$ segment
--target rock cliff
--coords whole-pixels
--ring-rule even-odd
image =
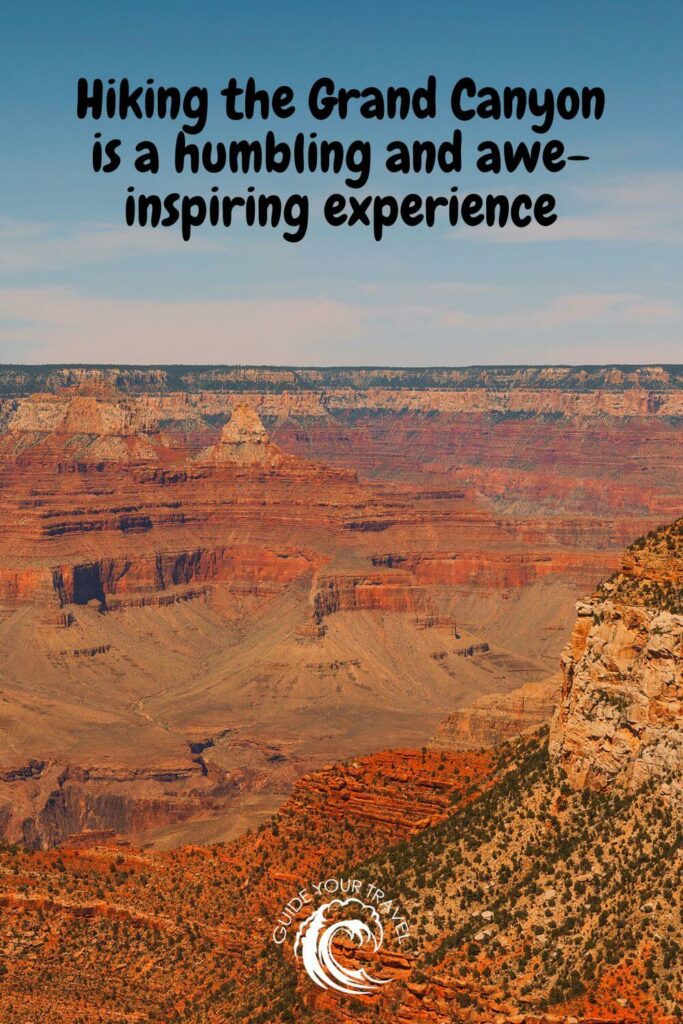
[[[564,680],[561,700],[551,729],[550,752],[558,759],[574,785],[600,789],[615,784],[634,790],[650,779],[665,783],[672,797],[680,799],[683,789],[683,601],[683,519],[638,541],[627,551],[621,572],[603,586],[593,598],[577,605],[578,619],[571,640],[562,657]]]
[[[436,747],[451,750],[489,749],[515,737],[535,730],[549,721],[560,698],[561,686],[560,677],[555,677],[535,683],[527,683],[508,692],[488,695],[479,698],[470,705],[452,713],[439,726],[433,742]]]

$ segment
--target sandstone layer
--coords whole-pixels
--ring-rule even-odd
[[[433,741],[435,747],[451,750],[489,749],[515,737],[535,730],[549,720],[560,698],[561,688],[560,676],[536,683],[527,683],[506,693],[480,697],[469,706],[452,713],[440,724]]]

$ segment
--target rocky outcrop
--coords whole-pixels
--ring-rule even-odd
[[[682,520],[635,543],[625,556],[623,569],[590,600],[577,604],[578,618],[571,640],[562,657],[564,677],[562,696],[551,730],[550,753],[560,762],[573,786],[601,789],[615,784],[633,791],[649,780],[657,780],[679,798],[683,790],[683,614],[676,612],[683,575]]]
[[[134,836],[153,828],[183,821],[201,814],[214,813],[228,806],[242,787],[248,783],[248,776],[242,772],[229,775],[220,769],[188,758],[185,762],[151,768],[101,767],[85,767],[35,762],[3,770],[0,775],[0,841],[17,842],[30,849],[45,849],[59,845],[85,832]]]
[[[400,750],[383,752],[342,765],[330,766],[304,777],[298,784],[289,802],[289,807],[295,814],[314,804],[323,808],[328,819],[371,826],[377,835],[383,835],[392,841],[413,835],[443,819],[454,797],[468,783],[477,784],[487,773],[490,755],[472,753],[465,756],[426,749],[422,752]]]
[[[315,621],[320,622],[324,616],[340,611],[369,610],[379,610],[395,612],[424,612],[428,606],[426,588],[417,584],[414,577],[407,573],[367,573],[355,575],[341,573],[333,575],[320,574],[314,581],[312,599]]]
[[[26,603],[62,608],[71,604],[81,605],[96,601],[103,611],[194,598],[205,593],[196,584],[222,585],[234,592],[255,593],[280,589],[299,577],[311,576],[313,564],[311,555],[298,550],[271,550],[255,546],[237,545],[233,547],[201,548],[190,551],[164,552],[123,556],[35,569],[9,569],[0,567],[0,608],[4,605],[8,610]],[[53,615],[45,621],[56,621]]]
[[[271,443],[267,432],[257,413],[246,405],[239,405],[233,411],[229,422],[223,427],[218,443],[203,450],[197,457],[197,461],[216,464],[227,463],[238,465],[280,467],[285,459],[277,447]]]
[[[538,728],[550,719],[560,697],[560,677],[554,677],[537,683],[527,683],[506,693],[499,693],[482,696],[466,707],[453,712],[440,724],[434,739],[434,745],[439,748],[454,750],[488,749]]]
[[[107,436],[125,436],[136,435],[154,428],[154,417],[145,405],[134,400],[124,398],[114,391],[105,391],[99,394],[90,394],[76,391],[70,394],[44,395],[36,394],[18,404],[16,412],[9,422],[9,431],[11,435],[30,434],[73,434]]]
[[[570,644],[563,655],[564,682],[560,704],[551,731],[550,752],[564,768],[572,785],[600,789],[615,783],[633,790],[649,779],[668,780],[680,794],[683,765],[683,616],[651,609],[616,604],[610,601],[583,602],[577,606],[579,616]]]
[[[63,461],[114,462],[145,462],[157,459],[166,441],[157,427],[154,415],[144,403],[122,397],[105,389],[101,394],[78,393],[58,395],[34,395],[19,403],[8,424],[8,434],[2,439],[6,451],[19,458],[29,457]]]

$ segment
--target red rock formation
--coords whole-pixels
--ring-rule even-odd
[[[680,393],[670,372],[652,368],[635,371],[430,371],[424,384],[409,371],[181,370],[170,368],[27,369],[0,373],[0,558],[0,639],[8,656],[1,672],[3,767],[36,759],[71,770],[115,762],[131,774],[120,790],[148,800],[137,770],[186,763],[189,735],[232,736],[217,743],[208,760],[226,774],[252,767],[249,785],[289,786],[297,773],[325,759],[376,747],[375,717],[383,714],[382,743],[425,743],[441,719],[479,694],[547,675],[574,599],[617,566],[617,548],[680,498],[681,468],[672,416]],[[455,626],[467,632],[466,646],[491,648],[485,659],[461,657]],[[262,753],[271,747],[285,759],[279,776]],[[38,792],[24,815],[37,822],[45,804]],[[119,827],[123,818],[114,810],[98,824]],[[193,806],[203,813],[212,798],[204,793]],[[87,823],[74,813],[69,826],[79,831]]]
[[[247,406],[239,405],[233,411],[229,422],[223,427],[218,443],[203,450],[197,457],[198,462],[219,463],[229,463],[237,465],[258,465],[274,467],[282,465],[285,460],[281,452],[270,441],[267,433],[257,413]]]
[[[324,815],[328,820],[371,825],[376,836],[384,836],[391,842],[413,835],[443,819],[453,794],[468,783],[477,784],[485,773],[489,760],[487,755],[470,755],[466,758],[425,748],[424,752],[396,751],[384,752],[340,766],[327,767],[302,778],[288,804],[294,815],[312,804],[324,807]]]
[[[4,840],[35,848],[59,845],[86,830],[136,836],[153,828],[183,821],[201,814],[223,810],[249,781],[248,773],[227,773],[198,759],[188,758],[182,763],[145,768],[131,769],[124,766],[77,767],[32,761],[25,765],[5,768],[0,775],[0,818]]]

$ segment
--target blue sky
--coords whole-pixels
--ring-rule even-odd
[[[100,4],[66,1],[7,5],[0,19],[0,360],[7,362],[85,361],[431,365],[435,364],[683,361],[681,275],[683,233],[682,88],[683,4],[676,0],[649,3],[621,0],[451,2],[323,3],[148,2]],[[322,74],[343,86],[422,85],[429,73],[437,75],[443,116],[437,123],[397,126],[353,119],[316,125],[321,137],[370,137],[377,154],[389,136],[444,138],[454,127],[446,109],[450,85],[466,74],[480,85],[546,87],[600,85],[607,93],[603,120],[565,122],[549,133],[592,158],[552,178],[520,172],[504,180],[464,172],[456,181],[422,178],[418,190],[443,194],[453,182],[463,191],[556,191],[560,218],[556,228],[517,233],[442,227],[391,230],[378,245],[366,229],[331,229],[316,214],[305,241],[292,246],[273,230],[205,228],[184,244],[175,230],[128,229],[122,219],[126,186],[172,191],[171,178],[147,179],[125,170],[106,176],[92,174],[88,155],[95,126],[74,116],[77,77],[128,77],[132,82],[208,86],[213,102],[227,78],[253,75],[263,87],[291,84],[303,109],[308,85]],[[529,121],[504,126],[477,120],[464,127],[466,152],[485,137],[533,140]],[[125,139],[154,137],[166,153],[177,126],[136,127],[110,130]],[[247,181],[186,180],[185,191],[243,192]],[[287,188],[310,193],[314,209],[335,183],[318,179],[289,180]],[[220,117],[215,103],[205,136],[224,140],[239,129]],[[409,187],[378,169],[365,191],[404,191]],[[300,115],[277,130],[284,136],[312,125]],[[254,182],[265,191],[276,190],[268,177]]]

